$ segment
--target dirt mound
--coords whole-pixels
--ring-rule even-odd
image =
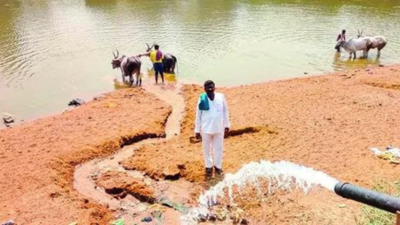
[[[0,187],[0,221],[13,219],[19,224],[68,224],[77,220],[82,224],[107,224],[113,216],[106,208],[96,204],[89,199],[82,199],[73,187],[73,176],[74,166],[94,158],[109,155],[119,149],[122,145],[150,137],[158,137],[165,136],[164,129],[165,121],[171,112],[171,108],[151,94],[147,93],[141,89],[126,89],[110,93],[75,109],[53,117],[48,117],[31,122],[17,125],[11,129],[0,130],[0,164],[1,168],[0,178],[1,182]]]
[[[104,188],[107,193],[114,196],[118,198],[124,198],[128,194],[130,194],[141,201],[151,203],[155,203],[155,192],[153,188],[145,183],[143,179],[138,178],[134,178],[130,176],[124,172],[112,171],[108,171],[100,176],[95,183],[100,187]]]

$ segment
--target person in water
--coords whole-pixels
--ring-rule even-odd
[[[346,39],[345,35],[346,31],[344,28],[342,31],[338,36],[336,41],[338,42],[339,41],[346,41]],[[340,52],[340,48],[338,45],[336,48],[337,52]]]
[[[223,174],[222,168],[223,146],[224,137],[226,137],[230,129],[230,125],[228,109],[224,94],[215,91],[215,85],[213,81],[207,80],[204,84],[204,88],[205,92],[200,95],[196,108],[195,133],[197,139],[202,139],[203,147],[203,152],[205,164],[205,173],[206,177],[211,177],[213,172],[213,168],[215,169],[215,173],[220,176]],[[214,152],[214,165],[213,163],[211,155],[211,147]]]
[[[155,51],[154,49],[150,54],[150,60],[152,61],[155,74],[155,80],[157,84],[158,82],[158,74],[160,74],[161,75],[162,83],[164,83],[163,63],[164,55],[162,51],[160,50],[159,49],[159,45],[155,45],[154,47]]]
[[[140,57],[145,56],[149,56],[153,64],[153,68],[155,73],[155,77],[156,85],[158,82],[158,74],[160,74],[162,79],[162,83],[164,83],[163,63],[164,55],[162,51],[160,50],[159,49],[159,45],[154,45],[154,50],[150,52],[147,52],[143,54],[139,54],[138,56]]]

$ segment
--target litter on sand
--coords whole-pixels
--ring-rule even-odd
[[[392,163],[399,164],[400,164],[399,157],[400,159],[400,150],[399,148],[395,148],[391,146],[388,146],[385,151],[382,151],[377,148],[370,148],[371,152],[372,150],[376,156],[383,159],[387,160]]]

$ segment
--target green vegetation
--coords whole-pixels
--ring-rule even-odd
[[[361,220],[360,218],[359,224],[370,225],[386,225],[395,224],[396,216],[396,215],[384,211],[373,207],[367,206],[363,206],[362,211]],[[393,183],[382,180],[378,180],[378,181],[374,183],[374,187],[373,190],[376,191],[392,195],[398,197],[400,197],[400,181]]]

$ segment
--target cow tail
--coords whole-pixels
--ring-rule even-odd
[[[178,75],[179,74],[178,65],[177,58],[174,56],[171,57],[175,60],[174,61],[176,69],[176,74]]]

